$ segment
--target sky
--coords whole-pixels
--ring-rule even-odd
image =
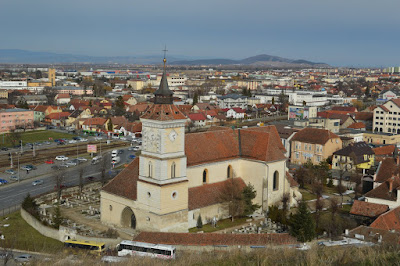
[[[268,54],[293,59],[302,59],[330,64],[334,66],[373,67],[400,66],[400,17],[398,13],[400,9],[400,1],[396,0],[369,1],[365,0],[242,0],[143,0],[139,1],[135,0],[0,0],[0,49],[17,49],[98,56],[125,56],[162,55],[163,46],[167,44],[168,54],[200,58],[219,58],[240,59],[260,54]]]

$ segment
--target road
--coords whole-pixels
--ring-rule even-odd
[[[55,184],[54,171],[58,171],[53,169],[48,165],[40,165],[37,170],[32,171],[40,171],[39,169],[46,167],[45,173],[38,177],[33,178],[29,178],[29,175],[33,175],[33,173],[28,174],[24,174],[22,181],[0,186],[0,211],[11,207],[21,203],[28,193],[32,196],[36,196],[41,194],[50,192],[55,190]],[[94,176],[96,181],[100,180],[101,171],[100,164],[95,165],[91,165],[90,160],[75,167],[71,167],[62,171],[65,173],[64,182],[67,186],[79,185],[79,169],[83,167],[84,169],[84,179],[90,176]],[[134,153],[124,149],[123,153],[119,155],[121,157],[121,161],[119,165],[132,161],[132,159],[129,159],[129,155]],[[107,166],[107,173],[109,179],[116,175],[116,171],[111,171],[111,164]],[[32,186],[32,181],[36,180],[41,178],[44,182],[42,185]],[[110,152],[108,152],[102,156],[110,156]]]

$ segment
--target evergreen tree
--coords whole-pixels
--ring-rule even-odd
[[[272,101],[272,105],[276,104],[275,103],[275,98],[273,96]]]
[[[254,186],[249,183],[245,188],[244,186],[243,193],[244,209],[243,214],[246,215],[250,215],[254,213],[254,211],[261,207],[257,204],[253,204],[252,200],[256,197],[256,192],[254,188]]]
[[[290,231],[291,235],[292,235],[297,238],[298,241],[303,242],[311,241],[315,236],[316,233],[315,228],[315,223],[308,209],[307,205],[305,201],[301,201],[298,207],[297,214],[293,215],[290,221],[291,226]]]
[[[63,219],[62,217],[59,203],[58,203],[55,209],[53,222],[54,226],[54,228],[59,229],[59,228],[62,223]]]
[[[202,229],[203,225],[201,215],[199,215],[197,220],[197,224],[196,227],[200,229],[201,227]]]
[[[193,97],[193,105],[196,105],[198,102],[198,93],[196,90]]]

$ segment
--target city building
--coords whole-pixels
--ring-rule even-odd
[[[317,117],[318,110],[317,107],[313,106],[305,106],[301,105],[299,106],[295,106],[291,105],[288,109],[288,119],[291,120],[300,120]]]
[[[311,128],[304,128],[295,134],[291,141],[291,162],[295,164],[303,164],[309,161],[314,164],[318,164],[322,161],[327,159],[330,156],[336,151],[342,148],[342,141],[339,136],[329,131],[330,130]]]
[[[217,96],[218,100],[218,105],[221,109],[228,108],[234,108],[236,107],[241,108],[246,110],[248,105],[248,98],[249,97],[238,94],[227,94],[229,95]]]
[[[344,171],[355,171],[358,169],[363,169],[363,171],[371,168],[374,164],[375,156],[374,152],[370,146],[364,142],[357,142],[349,145],[344,148],[337,151],[333,153],[332,162],[332,169]]]
[[[387,133],[400,134],[400,99],[392,99],[374,109],[373,126],[373,132],[380,132]]]
[[[15,108],[13,109],[6,109],[0,110],[0,132],[8,132],[17,129],[24,129],[33,128],[34,120],[34,112],[31,110],[23,109],[19,108]]]

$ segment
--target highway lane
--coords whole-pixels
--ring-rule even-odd
[[[16,205],[21,203],[28,193],[32,196],[36,196],[45,193],[55,191],[56,180],[55,180],[54,176],[58,170],[52,170],[48,173],[39,177],[24,180],[19,183],[15,183],[6,185],[0,187],[0,210],[2,210]],[[91,165],[89,161],[77,166],[60,171],[64,173],[64,179],[63,184],[70,186],[79,185],[79,169],[83,167],[84,169],[84,182],[87,182],[87,177],[91,176],[95,177],[95,181],[99,181],[101,177],[101,164]],[[121,160],[120,164],[133,161],[127,157],[132,153],[126,151],[122,154],[120,154]],[[107,167],[106,176],[108,178],[114,177],[116,171],[111,171],[111,164]],[[32,182],[37,179],[41,179],[45,182],[41,185],[33,186]],[[103,156],[110,156],[110,153],[109,153]]]

